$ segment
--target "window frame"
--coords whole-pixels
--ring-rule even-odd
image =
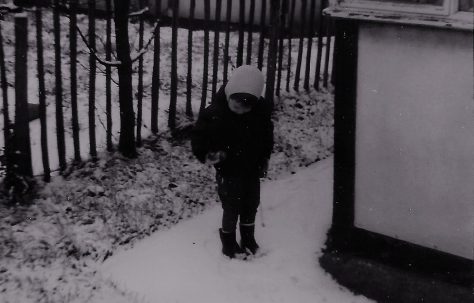
[[[446,0],[444,1],[449,1],[451,2],[450,9],[451,10],[450,17],[457,20],[469,22],[474,22],[474,12],[462,11],[459,10],[459,0]]]
[[[410,15],[417,14],[426,15],[445,16],[449,16],[451,12],[452,8],[452,2],[457,2],[458,0],[453,1],[451,0],[443,0],[443,5],[439,6],[427,4],[417,4],[394,2],[385,2],[374,0],[339,0],[338,5],[342,8],[361,10],[366,11],[368,10],[376,12],[385,13],[389,12],[393,13],[410,14]]]

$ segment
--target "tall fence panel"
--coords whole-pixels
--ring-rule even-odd
[[[159,125],[166,131],[166,121],[171,129],[179,128],[181,122],[188,123],[190,119],[181,119],[181,114],[192,118],[194,113],[205,108],[218,89],[218,84],[227,82],[232,69],[242,64],[256,64],[267,77],[267,98],[273,99],[274,95],[284,98],[281,92],[298,93],[301,80],[305,89],[326,89],[331,85],[332,51],[334,42],[331,23],[322,16],[322,10],[328,3],[324,0],[282,0],[278,1],[232,0],[188,0],[158,1],[151,11],[142,6],[140,12],[132,12],[129,27],[132,50],[133,76],[138,78],[136,94],[131,97],[134,103],[135,143],[139,147],[142,137],[158,133]],[[38,85],[38,90],[31,100],[40,104],[41,150],[35,145],[33,153],[41,152],[43,158],[40,169],[34,162],[34,174],[43,174],[47,180],[52,171],[67,171],[67,164],[96,156],[99,150],[112,150],[120,135],[121,105],[118,101],[118,68],[121,64],[113,47],[112,34],[115,24],[112,20],[113,10],[112,0],[105,0],[103,7],[90,0],[81,2],[82,10],[76,10],[77,0],[66,1],[54,0],[51,7],[31,8],[29,26],[36,26],[37,43],[29,48],[30,55],[36,62],[34,77],[28,72],[28,79]],[[9,84],[7,80],[14,74],[9,62],[2,67],[2,58],[9,58],[2,53],[2,37],[8,35],[6,48],[9,55],[15,40],[10,15],[0,22],[0,79],[3,97],[3,140],[0,144],[4,154],[3,159],[7,158],[9,125],[8,98]],[[163,104],[159,106],[160,95],[166,95]],[[64,143],[72,138],[72,149]],[[46,125],[54,125],[54,131],[47,130]],[[209,38],[211,30],[214,34],[213,41]],[[89,10],[85,10],[84,3],[89,4]],[[54,101],[48,106],[48,98]],[[146,117],[141,113],[151,113]],[[212,49],[212,60],[209,53]]]

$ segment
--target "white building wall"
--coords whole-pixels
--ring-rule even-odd
[[[232,13],[231,22],[238,23],[240,19],[240,0],[232,0]],[[189,16],[191,0],[180,0],[179,16],[184,18]],[[204,0],[196,0],[195,13],[195,19],[204,19]],[[260,25],[260,20],[262,5],[262,0],[255,0],[254,25]],[[300,23],[302,0],[296,0],[295,5],[295,16],[294,23],[297,27]],[[162,0],[162,12],[167,15],[171,16],[171,5],[173,0]],[[222,0],[220,21],[226,20],[227,0]],[[215,12],[216,0],[210,0],[210,19],[214,20],[216,15]],[[246,24],[249,20],[251,0],[245,0]],[[270,19],[270,2],[274,0],[267,0],[266,9],[266,23],[268,26]],[[313,0],[316,1],[315,20],[320,20],[319,19],[319,12],[321,0]],[[307,0],[306,15],[306,22],[308,22],[310,14],[310,4],[312,0]],[[148,0],[148,4],[152,12],[155,12],[156,0]],[[317,24],[317,21],[315,21],[315,29]]]
[[[361,24],[359,38],[357,87],[355,223],[358,227],[474,260],[474,142],[473,34],[469,32],[397,25]]]

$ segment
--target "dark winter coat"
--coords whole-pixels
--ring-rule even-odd
[[[270,104],[264,98],[260,97],[260,99],[250,112],[240,115],[233,112],[229,109],[225,92],[225,88],[223,85],[219,90],[214,97],[210,105],[201,112],[193,130],[192,137],[192,150],[194,154],[200,162],[204,163],[209,152],[224,151],[226,154],[226,158],[215,166],[216,170],[223,176],[239,176],[251,174],[259,174],[261,170],[265,165],[269,158],[273,147],[273,124],[271,120],[271,111]]]

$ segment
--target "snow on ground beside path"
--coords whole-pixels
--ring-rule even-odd
[[[300,171],[294,175],[281,180],[264,183],[262,187],[262,202],[265,227],[261,226],[262,217],[258,216],[256,236],[264,250],[268,251],[267,255],[250,261],[230,260],[220,254],[221,247],[217,229],[220,223],[221,209],[218,205],[203,214],[181,223],[166,231],[160,231],[136,244],[134,248],[116,254],[103,264],[101,271],[104,276],[109,278],[121,288],[134,293],[145,302],[296,302],[372,302],[364,297],[356,296],[340,286],[320,267],[317,259],[324,244],[326,232],[330,225],[332,198],[332,157]]]

